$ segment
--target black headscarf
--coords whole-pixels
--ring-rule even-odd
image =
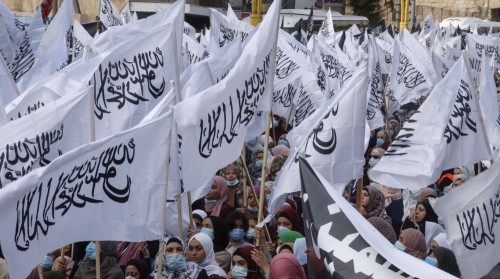
[[[214,234],[213,245],[214,243],[214,252],[216,253],[220,251],[224,251],[227,246],[229,242],[229,236],[225,227],[224,221],[222,218],[214,216],[210,216],[206,218],[210,218],[212,223]]]
[[[446,272],[459,278],[461,277],[461,273],[457,264],[456,258],[453,252],[450,250],[444,247],[437,247],[433,249],[432,250],[432,251],[436,257],[438,264],[438,268]]]
[[[425,222],[429,222],[438,223],[438,216],[432,207],[427,199],[425,200],[417,203],[417,207],[420,204],[425,207],[426,211],[426,214],[422,222],[418,224],[418,228],[425,236]]]

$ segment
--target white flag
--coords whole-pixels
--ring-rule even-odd
[[[208,51],[200,44],[196,40],[185,34],[184,33],[183,38],[182,59],[181,66],[182,64],[181,71],[182,73],[186,69],[188,65],[196,63],[201,61],[209,56]]]
[[[122,23],[121,16],[116,7],[110,0],[100,0],[99,7],[99,16],[100,20],[105,27],[109,29],[110,27],[122,25]]]
[[[394,41],[391,36],[387,34],[387,30],[378,36],[375,39],[379,60],[381,64],[381,70],[383,74],[390,74],[392,60],[393,46],[393,41]]]
[[[4,22],[0,17],[0,53],[1,57],[5,60],[7,64],[9,64],[13,61],[17,47],[14,47],[14,46],[7,30]]]
[[[299,163],[297,159],[299,154],[303,154],[308,162],[318,170],[332,184],[339,187],[335,189],[340,192],[344,190],[345,182],[362,177],[362,169],[365,163],[364,155],[365,149],[365,132],[367,101],[367,94],[369,82],[368,77],[367,62],[360,65],[352,78],[348,80],[344,88],[333,98],[329,100],[318,110],[290,132],[287,137],[292,147],[292,152],[283,167],[271,196],[270,213],[266,219],[266,223],[277,213],[282,205],[282,199],[285,194],[300,191]]]
[[[36,52],[37,51],[40,44],[45,33],[46,27],[43,20],[42,15],[42,6],[40,6],[35,14],[34,18],[33,18],[31,23],[29,26],[27,31],[30,39],[32,49]]]
[[[435,84],[434,80],[426,73],[425,66],[421,64],[419,57],[415,56],[410,49],[403,45],[397,37],[394,41],[394,49],[392,57],[392,65],[390,75],[390,80],[389,84],[390,90],[400,106],[412,101],[414,102],[419,98],[430,93]]]
[[[421,107],[403,127],[380,161],[369,173],[371,179],[381,184],[396,188],[415,190],[420,189],[435,182],[441,174],[442,170],[477,163],[478,161],[491,159],[491,154],[481,117],[478,110],[476,96],[469,72],[467,58],[462,56],[458,62],[452,67],[444,79],[438,83]]]
[[[60,157],[44,168],[38,169],[0,191],[0,217],[4,225],[0,229],[0,237],[2,248],[9,266],[9,273],[14,278],[25,278],[45,254],[58,248],[77,241],[92,240],[138,241],[160,239],[164,232],[161,220],[163,216],[164,193],[166,185],[166,172],[168,161],[168,135],[171,123],[169,114],[156,120],[81,147]]]
[[[79,146],[91,141],[91,117],[89,109],[91,98],[91,87],[74,93],[49,104],[26,117],[8,123],[0,128],[0,188],[4,188],[9,184],[24,176],[33,170],[47,165],[57,157]]]
[[[227,15],[228,19],[232,19],[239,20],[238,16],[236,15],[229,2],[228,3]]]
[[[500,38],[492,36],[476,35],[471,34],[467,34],[467,48],[468,52],[476,56],[481,57],[484,49],[484,51],[487,57],[495,60],[495,66],[500,69],[500,56],[499,54]]]
[[[489,142],[492,147],[492,151],[497,154],[493,154],[495,161],[499,159],[500,143],[500,99],[497,93],[494,77],[488,62],[486,55],[483,55],[481,63],[481,78],[479,88],[479,105],[481,110],[482,118],[484,122]]]
[[[248,127],[254,120],[255,114],[259,111],[270,110],[277,38],[280,1],[274,1],[263,20],[243,51],[235,66],[221,82],[176,105],[174,114],[178,130],[183,182],[185,190],[190,190],[203,185],[220,168],[232,162],[240,154]]]
[[[70,44],[71,44],[73,29],[73,1],[64,1],[51,23],[45,32],[37,50],[35,62],[29,72],[24,75],[17,83],[21,92],[23,92],[47,76],[55,72],[60,70],[72,62],[71,48]]]
[[[500,261],[499,244],[496,240],[496,236],[500,235],[500,225],[498,227],[500,187],[500,164],[496,162],[489,169],[479,175],[469,179],[457,188],[453,189],[438,200],[435,206],[436,213],[443,217],[445,226],[447,231],[447,241],[454,253],[463,278],[467,279],[480,278],[485,275]]]
[[[75,19],[73,25],[73,62],[83,57],[84,49],[87,46],[91,45],[93,39],[90,35],[79,22]]]
[[[127,2],[122,9],[120,13],[121,19],[122,19],[122,23],[125,24],[129,23],[131,21],[132,17],[130,10],[130,4],[127,0]]]
[[[7,104],[9,103],[20,95],[21,95],[19,90],[16,84],[13,79],[11,74],[3,57],[0,62],[0,84],[2,85],[0,90],[2,106],[1,105],[0,109],[4,111],[1,113],[5,115],[5,108],[3,104]]]
[[[381,64],[378,55],[376,39],[374,37],[370,37],[369,39],[368,52],[369,50],[368,61],[368,73],[370,81],[370,85],[368,91],[369,96],[369,100],[367,108],[367,120],[371,131],[377,128],[385,126],[384,116],[381,111],[381,108],[384,102],[384,86],[382,76]]]
[[[14,14],[1,0],[0,2],[0,20],[4,21],[6,28],[14,46],[15,47],[19,47],[22,43],[26,34],[26,27]]]
[[[216,10],[211,8],[210,11],[210,27],[211,25],[210,34],[210,41],[211,43],[209,47],[210,51],[215,48],[219,48],[223,47],[227,43],[236,40],[243,42],[248,36],[254,28],[254,27],[249,24],[237,19],[230,18],[222,14]]]
[[[325,18],[318,32],[318,37],[322,37],[328,45],[332,46],[334,43],[335,37],[335,33],[333,23],[332,14],[330,8],[329,8]]]
[[[178,80],[177,76],[175,44],[175,39],[173,31],[174,25],[169,24],[155,29],[147,30],[141,35],[137,34],[128,41],[122,42],[121,47],[110,54],[99,66],[92,79],[94,87],[94,104],[96,140],[134,126],[140,122],[162,99],[170,89],[170,80]]]
[[[188,36],[192,39],[194,40],[196,39],[195,37],[196,33],[196,29],[188,23],[186,22],[184,22],[184,24],[183,33]]]
[[[26,32],[21,45],[17,49],[15,53],[14,57],[12,61],[9,65],[9,69],[16,84],[23,76],[31,70],[35,61],[35,53],[31,46],[30,38],[28,33]]]

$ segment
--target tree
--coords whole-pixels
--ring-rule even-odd
[[[348,4],[351,8],[353,12],[353,16],[354,15],[364,16],[367,17],[369,21],[369,25],[372,26],[376,25],[381,19],[380,10],[380,5],[378,0],[348,0]]]

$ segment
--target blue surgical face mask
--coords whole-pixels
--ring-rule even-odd
[[[258,207],[256,207],[248,206],[247,208],[249,212],[253,213],[257,213],[258,211]]]
[[[200,232],[203,233],[208,234],[206,235],[210,236],[211,239],[214,239],[214,233],[213,229],[204,227],[202,228],[201,228]]]
[[[205,199],[205,205],[211,206],[215,206],[215,205],[217,202],[217,200],[215,200]]]
[[[378,147],[382,147],[383,143],[384,145],[384,140],[380,138],[379,137],[376,141],[376,146]]]
[[[96,249],[95,244],[94,242],[90,242],[86,247],[85,251],[86,253],[86,255],[89,259],[94,260],[96,259]]]
[[[226,182],[228,183],[226,184],[230,187],[233,187],[239,184],[239,180],[237,178],[236,180]]]
[[[278,143],[278,145],[283,145],[289,147],[289,145],[288,141],[284,140],[279,140]]]
[[[167,255],[166,258],[165,263],[168,269],[175,271],[181,271],[187,269],[186,259],[184,256],[177,253],[175,253],[173,254]]]
[[[208,258],[206,258],[199,263],[198,264],[199,267],[206,267],[209,263],[209,262]]]
[[[53,263],[53,259],[51,257],[47,256],[43,257],[45,258],[38,264],[43,268],[41,269],[47,270],[52,268]]]
[[[368,162],[370,166],[370,167],[374,167],[379,161],[379,159],[376,159],[372,157],[373,158],[370,158],[369,162]]]
[[[254,240],[255,230],[251,228],[250,227],[246,234],[247,241],[248,240]]]
[[[399,241],[396,241],[396,243],[394,245],[398,250],[403,251],[406,249],[406,246]]]
[[[233,240],[238,241],[242,240],[245,235],[245,231],[242,229],[233,228],[229,233],[230,236]]]
[[[255,147],[257,144],[257,139],[255,138],[247,142],[247,145],[250,147]]]
[[[279,125],[279,121],[275,119],[273,121],[273,127],[277,128]]]
[[[231,273],[234,278],[237,279],[246,278],[248,273],[248,269],[240,266],[234,266],[232,269]]]
[[[424,261],[429,264],[433,266],[436,266],[437,264],[437,259],[432,258],[428,256],[427,256]]]
[[[255,162],[255,166],[257,169],[261,169],[263,164],[263,162],[264,161],[260,160]]]
[[[279,226],[277,230],[278,235],[279,235],[285,232],[290,231],[290,229],[286,228],[288,227]]]

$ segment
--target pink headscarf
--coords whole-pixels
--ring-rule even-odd
[[[298,261],[293,254],[287,253],[283,253],[275,256],[272,260],[270,264],[270,268],[269,279],[289,278],[300,279],[307,279],[306,275],[302,267]]]
[[[217,202],[213,208],[209,206],[205,205],[205,211],[207,212],[211,212],[211,216],[219,216],[222,207],[225,202],[226,202],[227,198],[228,187],[227,186],[227,182],[223,177],[219,176],[215,176],[214,181],[217,187],[218,193],[219,193],[217,197]]]
[[[272,150],[273,155],[276,156],[280,155],[284,155],[288,156],[290,152],[290,148],[284,145],[276,145]]]

